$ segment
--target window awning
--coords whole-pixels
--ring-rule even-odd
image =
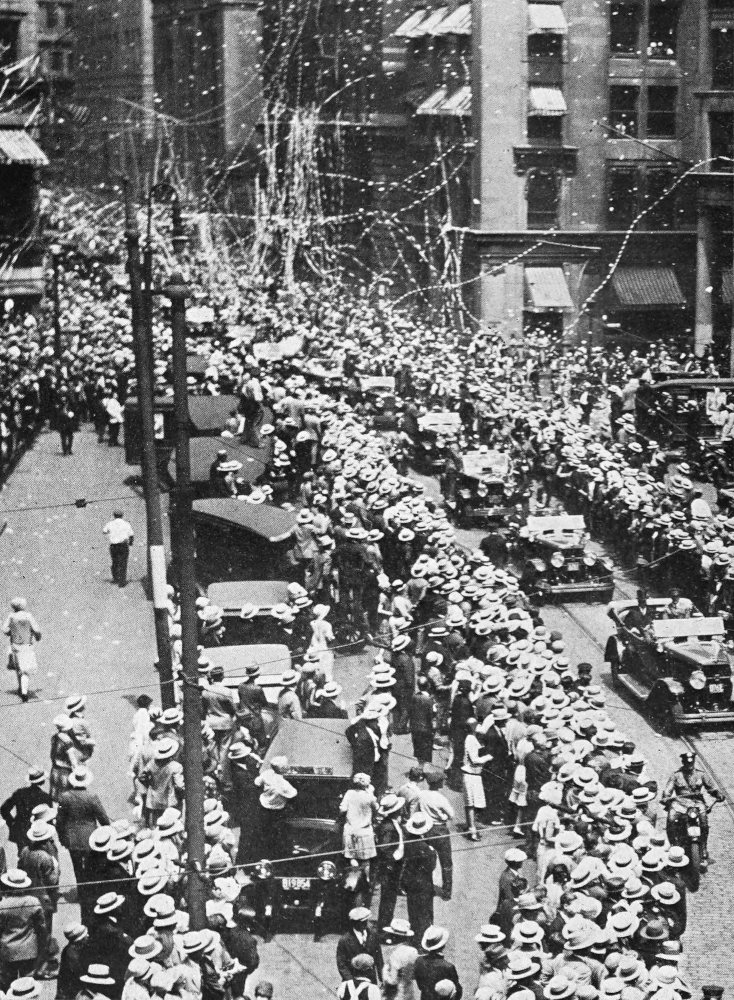
[[[561,267],[525,267],[524,274],[526,298],[526,308],[532,311],[563,310],[570,310],[574,308],[565,275]]]
[[[438,25],[444,20],[448,13],[448,7],[442,6],[428,14],[428,16],[417,25],[410,37],[415,38],[433,35]]]
[[[567,106],[562,91],[556,87],[546,87],[530,86],[528,97],[528,116],[558,116],[566,114]]]
[[[450,34],[470,36],[472,31],[471,12],[471,4],[465,3],[458,7],[438,24],[434,30],[434,35],[446,35]]]
[[[427,12],[425,8],[422,8],[413,12],[394,32],[394,36],[401,38],[410,38],[414,37],[413,33],[415,28],[421,23],[425,17]]]
[[[562,9],[559,5],[551,3],[528,3],[529,34],[551,33],[567,35],[568,27],[567,22]]]
[[[471,117],[471,104],[472,100],[471,87],[468,85],[464,85],[457,90],[452,96],[447,98],[439,109],[439,114],[460,117]]]
[[[45,154],[27,132],[21,129],[4,130],[0,129],[0,162],[32,166],[47,166],[49,162]]]
[[[722,302],[727,305],[731,305],[734,301],[734,271],[731,269],[724,269],[722,272],[721,284]]]
[[[618,267],[612,274],[611,285],[620,309],[671,308],[686,306],[686,300],[680,288],[675,272],[669,267]]]
[[[424,100],[416,109],[416,115],[439,115],[440,109],[446,98],[447,90],[445,86],[437,89]]]

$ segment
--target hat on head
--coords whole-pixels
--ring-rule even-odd
[[[6,993],[6,997],[10,1000],[38,1000],[41,994],[40,984],[34,979],[30,977],[23,977],[17,979],[10,984]]]
[[[106,853],[117,838],[114,829],[110,826],[100,826],[90,834],[89,841],[90,850],[100,853]]]
[[[153,753],[155,761],[164,761],[173,758],[179,750],[179,744],[177,740],[168,737],[164,737],[155,741],[153,745]]]
[[[133,943],[128,950],[128,954],[133,958],[142,959],[149,961],[156,957],[162,950],[162,944],[159,939],[149,935],[144,935],[135,939]]]
[[[68,714],[69,713],[77,712],[86,706],[87,700],[86,696],[82,695],[70,695],[65,702],[65,708]]]
[[[540,970],[541,966],[539,961],[537,961],[535,955],[525,952],[516,952],[511,955],[507,971],[508,977],[512,980],[519,980],[533,976]]]
[[[10,869],[0,875],[0,882],[5,888],[15,890],[22,890],[31,886],[32,882],[27,873],[19,869]]]
[[[452,980],[446,979],[440,979],[433,988],[434,995],[441,1000],[452,1000],[456,995],[457,989],[456,985]]]
[[[518,864],[522,864],[528,860],[528,857],[526,853],[518,848],[510,848],[505,852],[504,857],[505,862],[511,865]]]
[[[558,975],[552,977],[543,990],[544,996],[547,1000],[565,1000],[574,996],[576,992],[575,986],[565,975]]]
[[[48,775],[42,768],[34,767],[29,770],[28,775],[28,780],[30,784],[41,786],[46,782]]]
[[[69,942],[76,943],[83,941],[88,937],[88,928],[80,922],[71,924],[65,928],[63,932]]]
[[[433,827],[433,822],[427,814],[417,811],[409,818],[405,825],[406,832],[415,836],[423,836],[428,833]]]
[[[81,789],[87,788],[93,779],[93,775],[89,769],[83,766],[78,766],[70,773],[68,780],[69,785],[74,788]]]
[[[449,932],[446,928],[436,925],[431,925],[425,932],[422,938],[421,946],[424,951],[437,951],[445,947],[449,939]]]
[[[39,843],[53,839],[54,835],[54,829],[50,824],[43,821],[38,821],[33,823],[27,833],[27,837],[30,842]]]
[[[674,845],[668,849],[667,854],[666,865],[669,867],[683,868],[689,864],[689,859],[682,847]]]
[[[110,975],[110,971],[109,966],[101,964],[92,964],[88,966],[87,972],[79,977],[80,981],[93,985],[108,986],[115,984],[115,980]]]
[[[348,914],[349,921],[355,923],[359,923],[368,922],[370,915],[370,911],[367,907],[359,906],[351,909]]]
[[[94,908],[94,913],[98,915],[104,915],[113,912],[123,906],[125,900],[123,896],[114,892],[108,892],[98,897],[97,901]]]
[[[650,895],[663,905],[673,906],[680,902],[681,896],[673,883],[665,881],[652,886],[650,890]]]
[[[400,812],[405,806],[405,799],[393,793],[387,793],[380,799],[379,806],[379,812],[384,816],[388,816]]]

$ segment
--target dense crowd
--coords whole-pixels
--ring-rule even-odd
[[[719,794],[688,759],[661,794],[634,743],[609,715],[589,665],[572,662],[561,635],[547,628],[510,570],[458,545],[441,500],[405,474],[414,427],[426,409],[455,410],[462,428],[445,440],[447,452],[481,444],[510,451],[518,469],[526,464],[527,510],[543,510],[558,499],[587,515],[592,530],[624,535],[650,566],[695,550],[711,582],[728,575],[729,524],[714,517],[681,468],[671,478],[654,445],[635,435],[634,387],[652,371],[712,366],[663,343],[627,356],[582,345],[563,354],[542,337],[518,351],[490,333],[465,336],[354,296],[253,284],[231,297],[213,296],[217,318],[192,338],[205,363],[191,391],[238,394],[241,402],[224,431],[231,443],[212,468],[211,492],[255,504],[278,498],[297,508],[288,602],[272,611],[294,655],[275,709],[278,719],[345,719],[353,758],[353,784],[340,803],[344,859],[354,874],[347,924],[335,950],[342,998],[474,998],[672,1000],[692,996],[684,974],[688,857],[671,841],[658,804],[674,810]],[[235,1000],[246,995],[272,996],[271,984],[258,976],[258,914],[251,892],[262,857],[289,850],[287,817],[299,812],[291,759],[265,757],[267,706],[254,664],[235,692],[203,647],[200,660],[206,776],[207,928],[191,929],[185,907],[188,874],[183,826],[182,720],[179,708],[159,711],[145,694],[139,698],[129,753],[137,806],[130,816],[110,817],[91,788],[94,739],[83,696],[72,696],[54,723],[50,775],[37,768],[0,809],[18,856],[0,875],[0,987],[11,1000],[37,1000],[43,978],[56,978],[58,1000],[85,997]],[[32,391],[72,455],[74,430],[82,420],[93,420],[100,442],[118,445],[123,403],[134,388],[128,301],[105,264],[79,260],[64,274],[64,355],[58,367],[33,321],[9,318],[15,342],[4,342],[2,374],[22,409],[23,390]],[[436,921],[435,901],[452,896],[452,848],[457,836],[482,839],[479,822],[511,831],[519,844],[507,851],[489,922],[476,926],[477,975],[464,984],[444,953],[450,933]],[[373,650],[363,694],[354,705],[344,705],[334,638],[346,621]],[[67,943],[59,955],[54,936],[61,846],[70,853],[79,893],[81,921],[62,927]],[[384,436],[371,426],[382,410],[360,391],[359,375],[396,374],[395,430]],[[272,439],[272,464],[255,485],[238,479],[237,444],[259,445]],[[169,391],[168,335],[163,313],[154,322],[158,390]],[[297,360],[257,361],[256,346],[303,337]],[[20,601],[5,629],[17,646],[39,629]],[[407,774],[391,756],[395,736],[410,734],[415,762]],[[180,668],[180,609],[172,586],[169,607],[174,663]],[[200,599],[201,634],[217,626],[220,610]],[[464,796],[462,817],[442,789],[446,783]],[[723,587],[702,596],[717,610]],[[395,914],[404,894],[408,920]]]

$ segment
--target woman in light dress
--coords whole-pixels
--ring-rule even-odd
[[[343,842],[345,858],[355,866],[361,869],[368,884],[370,880],[370,861],[377,856],[373,822],[379,806],[369,775],[358,773],[352,777],[352,786],[343,796],[340,806],[340,811],[344,818]]]
[[[316,604],[313,609],[313,619],[311,623],[312,635],[309,651],[319,653],[319,668],[327,681],[333,681],[334,655],[332,648],[334,642],[334,632],[331,624],[327,619],[331,609],[329,605]]]

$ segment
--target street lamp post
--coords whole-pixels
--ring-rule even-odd
[[[58,244],[52,244],[48,249],[51,257],[52,267],[52,291],[53,313],[54,347],[54,353],[56,364],[60,368],[62,359],[62,343],[60,297],[60,259],[62,251]]]
[[[175,272],[162,292],[171,301],[172,358],[176,439],[176,482],[173,490],[175,515],[172,534],[176,564],[178,568],[181,613],[183,690],[183,698],[185,815],[189,869],[188,890],[188,909],[192,929],[202,929],[206,924],[204,881],[205,869],[204,798],[201,721],[201,696],[198,673],[198,619],[195,601],[197,595],[194,572],[195,544],[192,510],[187,373],[186,299],[189,291],[181,274]]]

